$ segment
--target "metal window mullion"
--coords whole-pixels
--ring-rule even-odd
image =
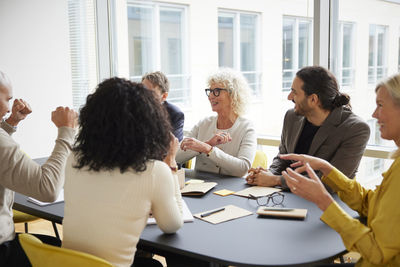
[[[111,51],[112,47],[111,42],[111,34],[110,27],[111,23],[110,18],[110,8],[108,0],[96,0],[96,30],[97,48],[98,58],[97,56],[98,73],[98,77],[99,81],[109,78],[112,74],[112,55]]]
[[[295,20],[293,32],[293,63],[294,71],[293,75],[299,68],[299,28],[299,19],[297,18],[295,18]]]
[[[234,69],[241,71],[241,57],[240,59],[241,51],[241,45],[240,40],[241,36],[240,19],[240,13],[236,12],[234,15],[234,60]]]
[[[374,60],[373,64],[374,76],[374,82],[375,84],[377,80],[378,66],[378,36],[377,27],[378,27],[377,24],[374,28],[374,34],[373,32],[374,40],[374,56],[373,54]]]
[[[337,63],[338,69],[337,73],[339,84],[342,84],[343,82],[343,53],[344,39],[343,37],[344,33],[343,28],[344,30],[344,23],[338,23],[339,27],[339,30],[337,38],[338,38],[338,48],[337,46],[338,52],[338,59]]]
[[[319,65],[329,69],[329,60],[330,38],[330,8],[331,0],[314,0],[314,53],[313,57],[314,65]]]
[[[155,62],[153,62],[156,71],[157,70],[161,70],[161,42],[160,29],[161,25],[160,16],[160,12],[161,12],[159,3],[154,6],[154,32],[153,30],[154,37],[153,35],[154,41],[154,50],[155,54],[154,59]]]

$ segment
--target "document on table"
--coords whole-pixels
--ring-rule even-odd
[[[195,214],[193,216],[197,218],[213,224],[216,224],[224,222],[253,214],[253,213],[245,209],[232,205],[228,205],[214,210],[210,210]]]
[[[240,191],[237,191],[234,195],[245,197],[249,197],[250,194],[256,197],[260,197],[268,195],[273,193],[276,192],[282,191],[281,189],[272,187],[254,186],[252,186]]]
[[[186,203],[182,198],[182,206],[183,218],[184,222],[190,222],[194,221],[194,220],[193,216]],[[154,217],[149,217],[147,223],[148,224],[156,224],[156,221]]]
[[[31,197],[28,197],[28,201],[38,205],[41,206],[45,206],[50,205],[56,203],[63,202],[64,200],[64,189],[62,189],[59,194],[57,199],[53,202],[43,202]]]

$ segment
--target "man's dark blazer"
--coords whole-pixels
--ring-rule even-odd
[[[184,113],[176,106],[164,100],[163,104],[167,111],[168,112],[172,128],[173,128],[173,133],[180,142],[183,138],[184,115]]]
[[[349,178],[354,178],[362,156],[370,136],[370,130],[368,125],[361,118],[357,116],[348,109],[344,107],[338,107],[331,112],[315,134],[308,153],[310,155],[324,159],[328,161]],[[279,149],[280,154],[294,153],[298,140],[303,128],[306,118],[295,114],[294,109],[289,109],[285,116]],[[282,160],[278,156],[274,158],[269,170],[276,175],[281,175],[282,171],[289,167],[290,162]]]

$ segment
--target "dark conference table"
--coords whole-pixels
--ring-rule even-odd
[[[256,201],[242,197],[231,195],[224,197],[211,193],[216,190],[225,189],[238,191],[248,187],[242,178],[224,176],[190,170],[186,170],[186,179],[194,178],[217,182],[219,184],[205,195],[201,197],[183,197],[193,214],[231,204],[249,210],[255,214],[215,225],[195,218],[193,222],[186,223],[176,234],[166,235],[155,225],[148,225],[142,234],[137,247],[162,255],[166,253],[174,253],[210,262],[210,266],[228,265],[241,266],[312,266],[321,263],[327,263],[346,252],[344,245],[339,235],[319,219],[322,213],[314,204],[289,192],[284,192],[285,196],[284,205],[291,208],[304,208],[308,209],[307,217],[303,220],[268,218],[258,217],[256,213],[257,207]],[[64,208],[64,202],[43,207],[31,203],[26,200],[26,196],[16,194],[14,208],[21,211],[62,224]],[[354,218],[359,215],[350,209],[335,196],[335,200]]]

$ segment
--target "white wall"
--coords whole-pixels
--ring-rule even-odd
[[[13,93],[15,98],[23,98],[29,102],[33,110],[26,120],[20,123],[17,133],[13,136],[25,152],[33,158],[47,156],[51,153],[57,133],[56,128],[51,121],[51,112],[58,106],[72,106],[71,79],[68,27],[67,0],[0,0],[0,69],[10,77],[13,85]]]

